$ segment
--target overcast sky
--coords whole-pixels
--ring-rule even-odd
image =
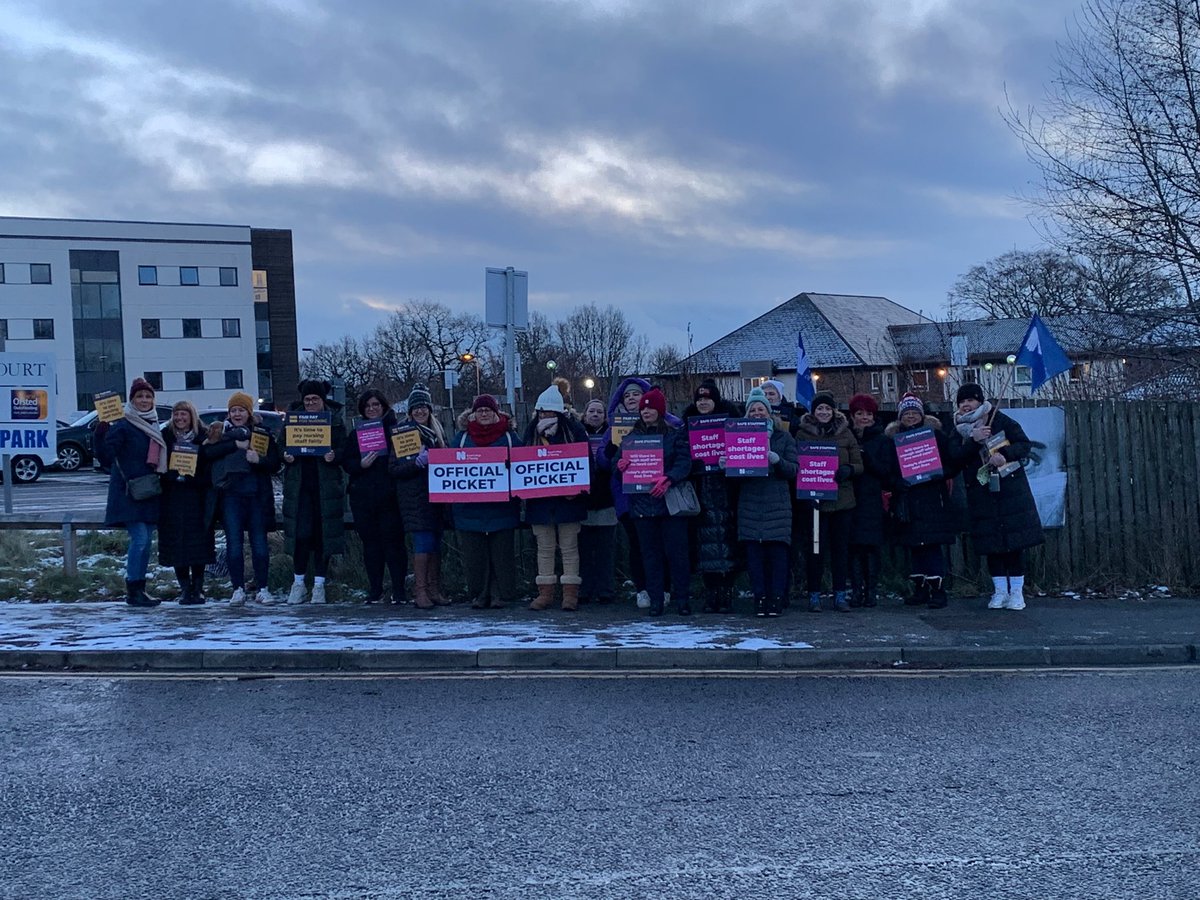
[[[1030,190],[1036,174],[999,115],[1007,94],[1018,108],[1040,100],[1077,2],[1066,0],[446,0],[438,2],[275,0],[186,3],[125,0],[5,0],[0,40],[0,214],[225,223],[291,228],[295,235],[300,345],[368,330],[389,310],[411,299],[430,299],[482,314],[484,267],[512,265],[530,271],[531,306],[555,317],[587,301],[620,306],[650,340],[686,346],[689,321],[697,349],[801,291],[878,294],[936,316],[956,275],[994,255],[1040,244],[1017,196]]]

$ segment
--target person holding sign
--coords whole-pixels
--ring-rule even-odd
[[[630,515],[635,525],[652,617],[662,615],[666,596],[666,574],[669,567],[677,614],[684,616],[691,615],[689,591],[690,573],[687,520],[670,515],[664,498],[671,487],[686,480],[692,468],[686,429],[668,423],[665,397],[659,388],[652,388],[640,397],[640,419],[630,436],[657,436],[662,441],[662,472],[649,491],[627,494]],[[613,467],[622,474],[630,467],[630,458],[623,453],[623,447],[610,444],[608,450]]]
[[[340,460],[348,479],[347,493],[356,531],[360,540],[368,583],[367,604],[382,601],[385,566],[390,576],[393,602],[404,602],[407,561],[404,531],[389,469],[389,432],[397,423],[385,394],[371,388],[360,395],[357,404],[360,420],[347,437],[341,449]],[[304,603],[304,582],[293,583],[289,602]]]
[[[876,607],[876,591],[882,566],[882,548],[886,534],[886,514],[883,502],[883,490],[887,484],[887,455],[893,451],[891,442],[885,437],[883,426],[877,423],[878,403],[871,395],[859,393],[852,397],[849,403],[851,429],[859,446],[863,462],[863,474],[854,480],[855,504],[852,515],[850,558],[851,607]]]
[[[936,417],[925,415],[923,401],[913,393],[906,393],[898,404],[899,419],[886,426],[885,433],[896,445],[888,459],[890,481],[894,487],[889,511],[896,526],[900,543],[909,548],[912,593],[904,604],[944,608],[949,601],[944,585],[945,568],[944,547],[955,543],[959,532],[947,481],[955,476],[958,470],[949,440]],[[899,442],[906,435],[911,436],[922,428],[931,430],[939,466],[937,477],[926,478],[923,473],[904,467],[899,456]]]
[[[126,604],[137,607],[155,607],[161,602],[145,593],[146,576],[154,534],[160,515],[161,476],[167,471],[167,446],[159,429],[154,390],[146,379],[137,376],[132,383],[122,417],[113,424],[102,423],[95,428],[94,443],[100,463],[112,469],[109,480],[105,519],[105,526],[125,528],[129,536],[126,566]]]
[[[587,514],[585,493],[580,492],[570,496],[551,496],[526,499],[526,523],[531,526],[537,545],[537,595],[529,604],[530,610],[545,610],[555,602],[555,583],[562,584],[562,610],[577,611],[581,581],[579,547],[580,524]],[[539,395],[535,404],[535,413],[524,434],[524,445],[528,447],[545,447],[569,444],[587,444],[587,434],[576,420],[567,414],[563,396],[558,386],[553,384]],[[555,576],[556,553],[562,556],[562,577]]]
[[[302,400],[292,404],[291,411],[301,411],[308,415],[328,413],[330,421],[330,446],[322,456],[284,452],[283,519],[285,552],[293,558],[293,586],[288,603],[305,603],[305,579],[310,560],[314,569],[314,580],[311,602],[315,604],[327,603],[325,585],[330,557],[344,552],[345,542],[343,473],[334,447],[342,447],[345,442],[345,431],[341,421],[341,406],[326,398],[332,389],[328,382],[308,378],[300,383],[298,390]]]
[[[739,416],[740,412],[733,404],[721,397],[719,387],[713,379],[706,379],[695,389],[693,403],[684,410],[683,418],[687,423],[693,463],[690,477],[702,511],[688,523],[692,534],[689,543],[696,555],[694,568],[700,571],[704,586],[705,596],[702,611],[706,613],[729,613],[733,611],[733,586],[737,572],[736,559],[738,538],[735,517],[735,491],[718,464],[724,441],[724,419]],[[698,455],[701,449],[716,454],[715,466]]]
[[[831,577],[835,610],[850,611],[847,590],[853,510],[856,504],[853,480],[862,474],[864,469],[860,448],[847,419],[836,407],[836,401],[829,391],[821,391],[814,395],[811,412],[800,416],[796,434],[798,442],[824,442],[836,444],[838,459],[834,478],[838,486],[836,499],[811,502],[818,511],[816,553],[812,545],[805,546],[806,580],[810,612],[821,611],[821,587],[826,557],[830,560]]]
[[[643,379],[633,376],[622,379],[610,399],[607,414],[608,426],[603,440],[602,451],[597,456],[597,465],[610,470],[610,487],[618,520],[624,529],[629,549],[630,577],[633,583],[638,608],[649,609],[650,603],[635,524],[629,510],[629,502],[623,491],[621,475],[616,469],[611,467],[607,448],[618,445],[625,433],[633,427],[617,424],[639,414],[638,406],[644,393],[650,389],[650,384]]]
[[[519,525],[519,502],[511,499],[504,501],[478,502],[460,502],[454,505],[453,518],[459,537],[468,589],[472,597],[472,608],[479,609],[504,606],[517,598],[515,530]],[[501,413],[494,397],[483,393],[475,398],[464,428],[453,440],[452,447],[507,447],[522,446],[521,440],[511,432],[509,418]]]
[[[206,566],[215,561],[214,534],[206,515],[209,483],[207,464],[202,464],[199,450],[207,436],[207,430],[201,422],[195,405],[182,399],[173,405],[170,423],[163,433],[168,455],[168,471],[162,476],[158,548],[159,564],[173,568],[181,590],[179,605],[199,605],[205,603],[203,585]]]
[[[268,533],[275,528],[275,510],[272,477],[280,468],[281,456],[278,444],[268,433],[266,452],[261,452],[253,446],[256,425],[260,424],[253,415],[253,399],[245,392],[234,392],[227,402],[227,417],[223,422],[210,425],[207,439],[201,448],[202,459],[207,463],[213,490],[209,492],[206,505],[206,520],[211,524],[219,513],[225,534],[226,556],[233,591],[230,606],[243,606],[246,601],[243,544],[243,533],[249,537],[254,578],[258,588],[255,601],[263,606],[274,602],[269,588],[269,554]]]
[[[392,476],[403,528],[413,538],[414,604],[422,609],[451,604],[440,586],[440,561],[442,538],[445,525],[443,507],[429,502],[428,459],[430,449],[446,449],[447,442],[440,422],[433,413],[431,393],[423,383],[414,384],[407,401],[407,419],[393,433],[389,471]]]
[[[1045,541],[1038,511],[1024,469],[1033,446],[1018,422],[996,409],[987,401],[980,385],[969,383],[961,386],[957,393],[957,412],[954,418],[957,456],[963,466],[972,544],[976,553],[985,554],[994,589],[988,609],[1024,610],[1024,551]]]
[[[580,597],[582,601],[613,602],[615,593],[615,557],[617,516],[611,482],[607,469],[602,468],[600,459],[605,456],[607,424],[604,401],[597,398],[589,401],[585,408],[582,424],[588,438],[591,458],[590,487],[586,498],[587,514],[582,524],[579,542],[580,554]]]
[[[746,418],[767,422],[769,436],[768,473],[767,478],[749,478],[740,480],[737,499],[737,533],[746,554],[746,563],[754,596],[755,616],[779,616],[787,588],[792,534],[792,485],[797,475],[797,446],[782,418],[775,414],[763,390],[755,387],[747,397]]]

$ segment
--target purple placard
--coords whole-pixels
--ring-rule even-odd
[[[932,428],[925,427],[897,434],[894,439],[901,475],[907,484],[914,485],[940,478],[944,475],[944,469],[939,453],[935,434]]]
[[[728,418],[725,424],[725,454],[726,460],[725,475],[735,477],[764,477],[768,475],[769,467],[768,455],[770,444],[770,436],[767,419],[742,419]]]
[[[589,434],[588,440],[590,456],[593,461],[597,460],[604,449],[606,445],[605,440],[605,435],[603,432],[599,434]]]
[[[702,463],[705,472],[719,471],[719,459],[725,450],[725,423],[728,417],[723,415],[704,415],[691,417],[687,420],[689,443],[692,459]]]
[[[360,453],[365,456],[369,453],[379,453],[386,452],[388,448],[388,442],[382,420],[375,420],[358,426],[356,430],[356,438]]]
[[[796,496],[801,499],[816,500],[836,500],[838,496],[838,485],[835,478],[839,463],[838,447],[836,443],[806,442],[797,444],[797,454],[798,469],[796,483]]]
[[[650,492],[654,484],[664,473],[664,454],[663,439],[660,435],[628,434],[623,440],[621,446],[621,458],[628,460],[629,464],[622,473],[622,492],[626,494],[643,493]]]

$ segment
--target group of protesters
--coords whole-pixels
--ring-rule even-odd
[[[715,380],[702,381],[680,418],[670,414],[664,392],[640,377],[621,380],[608,403],[592,398],[579,413],[571,405],[568,384],[560,378],[537,397],[531,420],[520,430],[491,395],[479,394],[448,436],[425,385],[415,384],[398,414],[381,391],[368,390],[356,399],[358,416],[348,431],[327,382],[307,379],[299,385],[298,413],[329,413],[330,440],[323,455],[292,453],[262,425],[249,394],[232,393],[224,420],[205,427],[190,401],[175,402],[169,423],[158,423],[153,386],[134,378],[121,419],[96,429],[96,455],[111,471],[105,524],[129,531],[125,601],[132,606],[159,605],[145,589],[152,542],[157,529],[159,562],[177,574],[180,606],[206,603],[205,571],[216,559],[214,529],[223,528],[233,607],[247,603],[242,536],[248,536],[257,604],[270,604],[268,533],[277,527],[273,477],[282,470],[284,551],[294,564],[288,604],[325,603],[329,559],[344,552],[346,499],[360,540],[370,603],[384,603],[386,573],[392,602],[430,609],[451,603],[441,581],[443,536],[455,530],[471,607],[485,609],[519,602],[517,530],[528,525],[536,542],[536,575],[528,608],[576,610],[581,602],[610,603],[617,599],[617,528],[624,530],[636,605],[652,616],[692,613],[691,577],[700,574],[703,612],[733,613],[738,576],[746,571],[756,616],[778,616],[796,592],[812,612],[877,605],[883,547],[891,540],[905,549],[911,586],[904,603],[939,608],[948,605],[944,550],[962,531],[952,499],[956,476],[963,472],[972,546],[987,558],[994,589],[988,608],[1023,609],[1024,551],[1042,542],[1041,524],[1023,468],[1032,446],[1018,423],[988,402],[978,384],[959,388],[952,430],[927,413],[920,397],[908,393],[898,402],[897,419],[883,428],[876,399],[857,393],[842,412],[833,394],[818,391],[806,407],[785,397],[782,383],[772,380],[752,389],[742,405],[723,398]],[[557,495],[444,503],[430,497],[430,452],[474,448],[549,447],[587,444],[587,488]],[[714,459],[694,458],[688,427],[697,417],[743,419],[767,435],[766,475],[740,478],[723,451]],[[805,448],[817,443],[835,454],[832,488],[819,499],[807,499],[797,485]],[[911,478],[902,465],[896,442],[907,434],[936,447],[937,477]],[[642,435],[661,448],[661,468],[649,484],[627,491],[634,446]],[[381,426],[390,433],[400,424],[420,438],[404,456],[386,449],[365,450],[359,431]],[[821,593],[827,567],[831,593]]]

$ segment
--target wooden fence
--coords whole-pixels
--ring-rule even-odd
[[[1065,413],[1065,464],[1067,472],[1065,527],[1046,530],[1046,544],[1029,555],[1029,576],[1038,586],[1168,585],[1179,589],[1200,585],[1200,404],[1180,402],[1066,401],[1051,403],[1025,401],[1006,406],[1059,406]],[[971,578],[983,574],[964,541],[954,550],[954,571]]]

